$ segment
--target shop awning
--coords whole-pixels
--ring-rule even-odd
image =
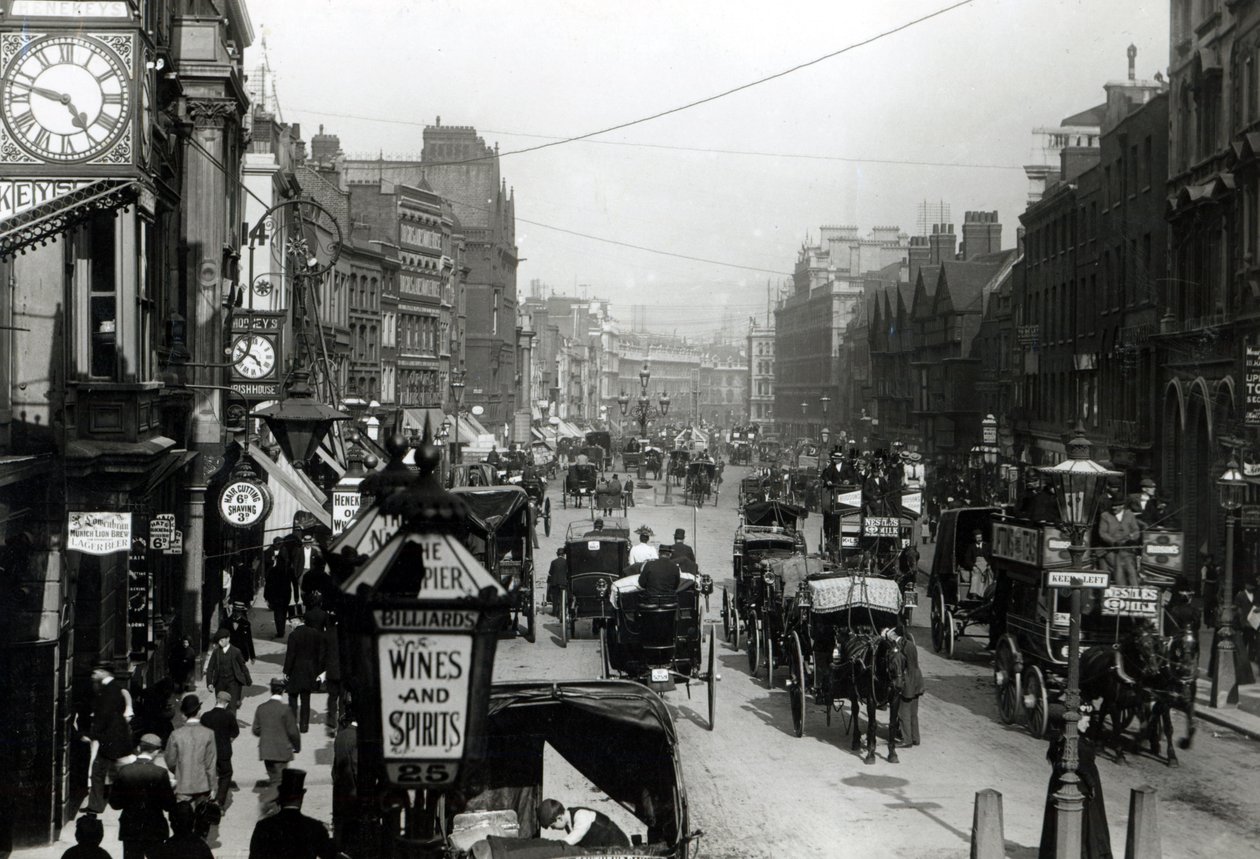
[[[198,455],[196,451],[176,450],[167,454],[167,458],[150,477],[141,494],[143,496],[147,496],[157,489],[159,485],[188,463]]]
[[[446,416],[442,410],[437,408],[403,408],[402,413],[402,431],[404,435],[409,435],[413,430],[418,434],[423,433],[426,421],[428,421],[430,431],[435,438],[438,433]]]
[[[563,438],[585,438],[584,433],[571,423],[563,419],[561,419],[558,425],[560,436]]]
[[[267,474],[273,494],[273,508],[268,522],[277,522],[281,525],[268,527],[268,531],[288,531],[294,516],[299,510],[308,512],[324,525],[331,527],[331,515],[324,505],[326,500],[324,494],[310,484],[285,460],[274,461],[255,445],[250,444],[248,451],[252,461]]]
[[[115,211],[134,202],[142,188],[134,179],[108,178],[95,180],[47,179],[0,179],[0,262],[24,249],[68,230],[99,212]]]

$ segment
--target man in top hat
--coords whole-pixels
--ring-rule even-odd
[[[189,693],[182,698],[180,709],[186,720],[184,725],[174,730],[169,737],[165,754],[165,760],[175,778],[176,798],[181,801],[197,801],[208,797],[217,784],[217,741],[213,731],[200,723],[201,702],[197,695]]]
[[[207,688],[217,693],[221,691],[228,692],[232,697],[231,711],[235,713],[240,704],[243,688],[251,684],[252,680],[242,651],[231,644],[231,631],[226,628],[220,628],[215,634],[216,645],[208,656],[204,671]]]
[[[110,796],[110,806],[121,812],[119,823],[119,839],[123,842],[123,859],[142,859],[153,854],[153,850],[167,838],[169,832],[166,814],[175,809],[176,801],[167,770],[153,762],[153,755],[160,747],[160,740],[155,734],[145,734],[140,739],[134,761],[120,768]]]
[[[672,596],[676,594],[681,581],[681,570],[677,562],[672,559],[672,546],[661,546],[659,557],[643,562],[638,579],[638,585],[645,593],[656,596]]]
[[[278,799],[280,810],[275,814],[259,820],[255,827],[250,844],[249,859],[335,859],[336,853],[331,837],[323,823],[301,813],[306,772],[299,769],[286,769],[281,780]]]
[[[630,549],[629,562],[632,565],[659,558],[659,554],[657,550],[649,541],[654,532],[647,525],[642,525],[635,532],[639,534],[640,542]]]
[[[686,530],[678,527],[674,532],[674,542],[672,548],[672,556],[675,561],[681,563],[684,559],[688,559],[694,565],[696,561],[694,550],[685,542]]]
[[[845,482],[842,476],[842,467],[844,456],[838,448],[831,451],[829,463],[823,471],[820,478],[823,485],[830,489],[840,485]]]

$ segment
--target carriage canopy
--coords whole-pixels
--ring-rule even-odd
[[[777,526],[794,530],[797,526],[799,521],[807,517],[808,511],[802,507],[777,501],[750,502],[744,506],[744,518],[747,525],[760,526]]]

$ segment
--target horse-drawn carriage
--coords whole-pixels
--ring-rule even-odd
[[[601,474],[611,466],[611,459],[608,455],[606,449],[599,445],[588,445],[577,447],[574,456],[575,461],[581,462],[580,457],[585,458],[585,462],[591,465]]]
[[[714,727],[717,669],[714,631],[709,631],[707,657],[703,653],[701,591],[697,575],[682,573],[678,590],[672,595],[653,594],[639,589],[637,573],[613,582],[610,597],[613,614],[600,628],[605,678],[617,676],[634,680],[660,693],[671,690],[681,681],[689,699],[695,682],[708,687],[708,729]]]
[[[440,800],[447,857],[473,855],[473,845],[484,841],[484,855],[500,859],[581,854],[588,851],[540,836],[538,813],[546,785],[567,777],[560,771],[572,767],[593,789],[592,795],[579,801],[604,810],[630,839],[632,846],[616,850],[618,856],[634,859],[657,857],[684,859],[693,855],[700,833],[691,831],[676,730],[668,709],[658,695],[640,685],[623,681],[499,682],[491,687],[484,726],[485,756],[472,765],[466,797],[458,806]]]
[[[642,454],[645,471],[651,474],[654,480],[659,480],[664,470],[664,453],[660,448],[653,446],[644,447]]]
[[[466,503],[468,512],[461,540],[486,568],[514,597],[513,607],[509,617],[510,631],[517,635],[523,617],[525,625],[525,637],[532,643],[535,637],[534,566],[533,550],[535,541],[533,513],[527,493],[519,486],[502,486],[482,487],[466,486],[451,489]]]
[[[691,451],[680,448],[675,448],[668,451],[667,479],[673,486],[682,486],[688,474],[688,468],[691,458]]]
[[[1003,512],[999,507],[955,508],[942,511],[928,585],[932,644],[934,650],[953,657],[957,639],[964,637],[972,625],[989,625],[993,618],[993,571],[987,558],[969,556],[967,547],[976,531],[980,531],[985,545],[992,546],[991,518]]]
[[[908,669],[901,638],[894,632],[903,607],[901,591],[892,580],[825,572],[808,574],[793,594],[785,588],[783,613],[788,623],[783,640],[783,655],[788,667],[788,689],[795,733],[799,738],[805,734],[808,695],[813,692],[816,703],[823,707],[828,726],[834,714],[844,713],[844,701],[849,701],[853,751],[859,749],[859,705],[866,704],[866,763],[874,763],[876,740],[876,709],[888,706],[889,762],[896,763],[896,728],[901,689]]]
[[[755,474],[741,478],[738,489],[737,505],[742,509],[750,503],[767,501],[768,497],[764,477]]]
[[[541,472],[531,466],[523,472],[519,477],[511,480],[514,485],[518,485],[525,490],[529,498],[534,515],[535,523],[540,519],[544,522],[544,532],[546,536],[550,536],[551,530],[551,501],[546,496],[546,481]]]
[[[598,462],[591,451],[587,453],[592,462],[597,462],[601,471],[611,470],[613,466],[612,442],[610,433],[603,431],[586,432],[585,439],[587,446],[586,451],[597,446],[602,453]]]
[[[575,462],[569,466],[565,476],[564,491],[562,495],[562,506],[566,508],[571,504],[577,508],[585,505],[593,507],[595,494],[599,480],[599,472],[596,466],[590,462],[579,463]]]
[[[729,459],[732,465],[751,465],[753,457],[753,444],[747,439],[733,437],[729,446]]]
[[[622,577],[622,573],[629,564],[630,530],[626,519],[601,519],[602,527],[597,530],[591,524],[583,522],[570,523],[565,537],[566,557],[569,579],[558,604],[560,615],[562,643],[566,645],[569,639],[577,637],[578,621],[591,620],[593,634],[598,634],[601,627],[613,614],[610,598],[613,582]]]
[[[733,563],[734,594],[723,589],[722,613],[725,639],[738,650],[742,637],[747,637],[749,670],[755,672],[764,647],[761,638],[763,631],[762,611],[766,601],[765,571],[761,561],[806,555],[806,542],[798,524],[808,514],[801,508],[773,501],[751,503],[742,508],[743,522],[736,530],[732,549]]]
[[[715,463],[709,460],[699,460],[688,463],[685,478],[684,499],[685,503],[699,507],[705,504],[711,492],[715,507],[718,501],[717,470]]]
[[[1073,570],[1068,539],[1056,525],[994,515],[991,525],[993,565],[995,576],[991,617],[1001,631],[994,657],[994,682],[1001,719],[1010,725],[1023,715],[1030,733],[1041,738],[1047,731],[1051,703],[1066,687],[1070,630],[1071,588],[1059,584],[1069,570],[1089,587],[1083,589],[1080,627],[1082,700],[1103,699],[1102,712],[1094,721],[1095,732],[1102,733],[1104,716],[1110,720],[1118,754],[1121,733],[1141,710],[1153,702],[1165,706],[1162,722],[1169,739],[1170,764],[1174,760],[1167,706],[1185,709],[1192,732],[1198,647],[1193,626],[1182,627],[1179,634],[1165,639],[1163,627],[1171,588],[1164,581],[1143,575],[1139,585],[1116,586],[1104,565],[1094,570]],[[1165,558],[1163,566],[1171,581],[1176,578],[1171,554],[1163,550],[1181,537],[1178,532],[1152,531],[1143,544],[1143,555]],[[1115,549],[1092,549],[1092,555]]]
[[[484,462],[457,464],[450,467],[447,480],[448,488],[463,487],[481,487],[494,486],[500,484],[497,471],[493,465]]]
[[[510,449],[501,453],[497,468],[500,483],[516,482],[524,473],[527,466],[531,465],[529,456],[524,450]]]
[[[629,436],[624,439],[621,450],[622,464],[623,470],[627,472],[636,472],[640,464],[644,449],[650,445],[646,439],[641,440],[633,436]]]

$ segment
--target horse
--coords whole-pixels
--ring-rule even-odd
[[[1112,727],[1112,743],[1117,764],[1125,760],[1122,733],[1135,714],[1142,708],[1146,697],[1146,689],[1157,682],[1162,668],[1161,641],[1154,623],[1147,618],[1138,623],[1115,645],[1100,645],[1088,648],[1080,657],[1080,688],[1084,701],[1102,700],[1098,718],[1092,728],[1093,740],[1101,748],[1103,744],[1103,715],[1110,719]]]
[[[1150,751],[1158,757],[1161,749],[1160,737],[1161,731],[1168,749],[1167,765],[1171,767],[1179,766],[1173,741],[1171,713],[1173,709],[1179,709],[1186,713],[1188,734],[1177,743],[1183,750],[1191,748],[1195,732],[1195,708],[1199,653],[1197,637],[1193,628],[1188,625],[1175,635],[1161,640],[1163,661],[1162,669],[1155,683],[1147,689],[1151,708],[1148,729]]]
[[[850,700],[852,715],[852,751],[858,751],[860,739],[858,719],[860,701],[866,705],[866,755],[863,763],[872,764],[876,761],[877,729],[876,710],[887,706],[889,710],[888,761],[897,764],[896,741],[899,704],[908,669],[900,637],[865,632],[849,634],[841,643],[842,662],[833,673],[837,686],[836,695]]]

